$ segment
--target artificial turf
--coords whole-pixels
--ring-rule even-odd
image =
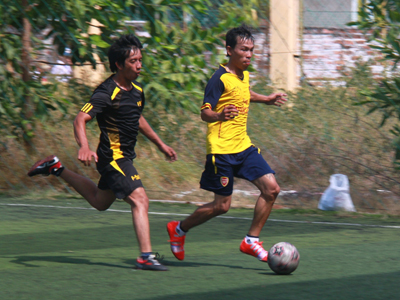
[[[400,262],[399,258],[400,238],[400,219],[385,219],[374,216],[293,211],[273,211],[261,235],[265,248],[271,247],[275,242],[286,241],[295,245],[301,254],[299,268],[292,275],[275,275],[266,264],[239,252],[240,241],[247,232],[252,216],[252,209],[232,209],[222,218],[216,218],[190,231],[186,239],[186,256],[184,261],[177,261],[170,252],[165,226],[169,220],[182,219],[197,207],[186,205],[150,203],[150,219],[153,250],[164,255],[163,263],[169,267],[169,272],[138,271],[132,268],[138,252],[128,204],[118,201],[111,207],[114,211],[99,212],[90,209],[87,203],[80,200],[22,200],[2,198],[0,204],[0,299],[30,299],[208,299],[398,299],[400,292]],[[34,206],[14,206],[21,203]],[[374,225],[387,226],[393,227],[374,227]]]

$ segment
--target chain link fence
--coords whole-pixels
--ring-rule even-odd
[[[138,80],[143,82],[147,104],[144,115],[161,138],[177,151],[179,159],[175,164],[166,162],[159,151],[141,135],[137,145],[137,157],[134,162],[141,176],[150,198],[205,202],[212,199],[213,195],[199,189],[199,182],[205,159],[205,140],[206,126],[199,117],[203,89],[208,79],[221,63],[226,61],[224,49],[224,35],[228,29],[244,22],[253,26],[256,39],[251,76],[254,91],[268,94],[278,88],[271,79],[272,68],[271,27],[279,28],[279,24],[271,24],[269,1],[206,2],[190,1],[188,6],[180,1],[118,1],[108,7],[99,7],[81,38],[93,43],[90,49],[81,40],[81,49],[74,47],[73,41],[77,34],[72,13],[75,8],[67,5],[92,5],[87,1],[13,1],[3,13],[11,15],[16,11],[38,10],[35,17],[23,12],[20,19],[7,18],[11,24],[2,23],[3,35],[21,35],[24,30],[23,16],[31,25],[30,79],[40,85],[56,87],[50,92],[59,102],[46,104],[47,114],[40,115],[36,110],[34,121],[30,123],[33,132],[32,137],[19,136],[15,121],[1,122],[0,189],[5,193],[20,196],[40,192],[43,197],[53,197],[61,192],[76,195],[63,181],[55,177],[29,178],[25,175],[28,169],[37,159],[56,153],[67,167],[98,182],[98,175],[94,167],[83,167],[76,159],[78,149],[73,136],[72,121],[77,112],[88,100],[95,86],[110,75],[106,59],[106,47],[101,41],[109,42],[121,33],[132,32],[139,36],[145,46],[143,52],[144,72]],[[345,24],[356,19],[360,0],[321,1],[306,0],[290,2],[298,5],[296,51],[289,50],[296,60],[296,89],[287,91],[289,103],[281,109],[252,103],[249,114],[248,131],[252,140],[275,171],[282,191],[276,204],[288,207],[316,208],[321,195],[328,186],[330,175],[337,173],[348,175],[350,182],[350,193],[357,210],[371,212],[378,211],[399,212],[399,175],[393,164],[394,152],[388,125],[381,128],[379,115],[367,115],[368,107],[353,105],[361,100],[360,91],[372,84],[385,72],[390,72],[390,66],[380,61],[381,54],[371,48],[362,32]],[[251,205],[258,194],[254,185],[238,179],[235,185],[233,205]],[[87,125],[90,148],[95,149],[98,142],[98,131],[94,121]],[[15,90],[14,94],[28,104],[36,98]],[[2,96],[2,107],[12,100]],[[8,60],[4,53],[0,58],[5,65]],[[41,11],[47,13],[39,19]],[[281,22],[288,22],[282,15]],[[40,5],[47,5],[47,11]]]

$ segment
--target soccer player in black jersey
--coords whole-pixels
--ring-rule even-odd
[[[107,210],[117,198],[125,200],[131,207],[134,227],[141,254],[137,259],[135,264],[138,269],[149,270],[167,270],[167,268],[158,262],[157,255],[152,252],[148,214],[149,200],[144,189],[139,175],[132,162],[136,155],[134,149],[139,131],[152,141],[173,163],[177,158],[175,151],[164,143],[152,129],[142,114],[145,103],[143,88],[136,80],[141,72],[142,64],[141,43],[133,34],[120,37],[110,48],[108,54],[112,75],[96,88],[89,102],[84,105],[76,117],[74,123],[74,131],[76,140],[79,146],[78,158],[85,166],[89,165],[94,157],[98,171],[101,175],[98,186],[89,179],[73,172],[64,167],[56,156],[52,155],[34,164],[28,172],[29,177],[40,174],[59,176],[72,186],[79,193],[95,208],[101,211]],[[100,132],[100,140],[96,153],[89,148],[86,132],[86,123],[93,119],[96,116]]]
[[[280,106],[286,102],[285,93],[274,93],[268,96],[255,93],[250,89],[248,68],[253,54],[254,46],[254,38],[246,25],[229,30],[226,36],[226,48],[229,59],[228,64],[221,64],[219,68],[213,75],[206,86],[201,114],[201,119],[207,123],[207,153],[205,169],[200,180],[200,188],[214,192],[214,201],[200,207],[191,215],[182,221],[172,221],[167,224],[167,229],[170,239],[171,251],[178,260],[184,260],[184,245],[186,233],[190,229],[203,223],[214,217],[227,212],[231,204],[234,177],[243,178],[253,183],[261,192],[255,206],[253,219],[248,233],[242,241],[239,248],[241,252],[257,257],[261,262],[267,262],[268,254],[259,240],[259,235],[271,211],[274,202],[281,189],[275,180],[275,173],[261,155],[260,150],[253,145],[247,133],[247,121],[249,106],[251,102]]]

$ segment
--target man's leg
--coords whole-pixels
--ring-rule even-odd
[[[214,201],[201,206],[195,210],[196,211],[180,223],[180,227],[183,231],[187,232],[192,228],[201,224],[219,215],[224,214],[229,210],[231,203],[232,195],[227,196],[219,195],[215,194]]]
[[[255,206],[253,220],[250,228],[248,234],[254,236],[259,236],[261,231],[269,216],[271,212],[274,203],[280,191],[280,188],[276,181],[275,176],[271,173],[263,176],[251,182],[257,186],[261,193],[257,201]]]
[[[133,221],[133,225],[135,230],[137,239],[139,244],[139,248],[141,252],[152,252],[150,236],[150,228],[148,216],[149,200],[147,196],[143,187],[141,187],[134,190],[129,196],[124,199],[131,207]]]
[[[57,156],[52,155],[35,163],[28,172],[28,176],[44,175],[47,176],[52,175],[59,176],[67,182],[95,208],[99,210],[105,210],[109,208],[116,198],[114,194],[111,190],[102,190],[98,188],[94,182],[87,178],[67,169],[62,165]]]
[[[115,193],[110,190],[103,190],[98,188],[94,182],[87,178],[65,168],[56,156],[52,155],[34,164],[28,172],[29,177],[41,174],[47,176],[51,174],[60,177],[73,187],[81,195],[95,208],[99,210],[105,210],[109,208],[116,199]],[[150,232],[148,217],[148,199],[143,187],[137,188],[127,197],[124,200],[131,205],[132,214],[134,227],[142,256],[136,260],[136,265],[139,269],[148,270],[156,270],[163,271],[168,269],[157,261],[156,256],[151,253]],[[133,170],[133,175],[138,175],[132,164],[128,164]],[[147,255],[143,256],[144,252]],[[115,180],[122,180],[120,178]]]
[[[262,242],[259,242],[259,236],[263,227],[271,212],[274,203],[280,191],[280,188],[275,179],[275,176],[271,173],[269,173],[253,181],[252,181],[259,189],[261,193],[257,201],[255,206],[253,220],[247,235],[242,241],[240,247],[240,251],[247,254],[257,257],[260,261],[267,262],[268,258],[268,253],[262,246]]]
[[[182,222],[176,221],[172,221],[167,224],[167,230],[170,238],[169,243],[170,241],[171,250],[175,257],[179,260],[184,260],[184,245],[186,232],[190,229],[203,223],[209,220],[214,217],[225,213],[229,210],[231,203],[232,195],[224,196],[215,194],[214,201],[206,204],[200,207],[192,214],[183,221]]]
[[[100,211],[107,210],[112,204],[116,198],[114,194],[111,190],[103,190],[99,189],[95,183],[89,179],[74,172],[67,169],[64,169],[61,174],[60,177],[73,187],[78,193],[88,201],[90,205]]]
[[[129,204],[130,204],[132,213],[133,224],[141,253],[141,256],[137,258],[136,263],[135,263],[138,269],[147,270],[165,271],[168,270],[166,267],[159,263],[157,259],[158,257],[152,253],[151,241],[150,236],[150,228],[148,216],[149,200],[147,196],[143,187],[138,187],[127,197],[123,200]]]

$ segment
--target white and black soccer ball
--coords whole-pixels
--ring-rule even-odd
[[[289,274],[293,272],[299,266],[300,255],[298,251],[295,246],[287,242],[281,242],[272,246],[268,252],[268,265],[275,273],[280,274]]]

